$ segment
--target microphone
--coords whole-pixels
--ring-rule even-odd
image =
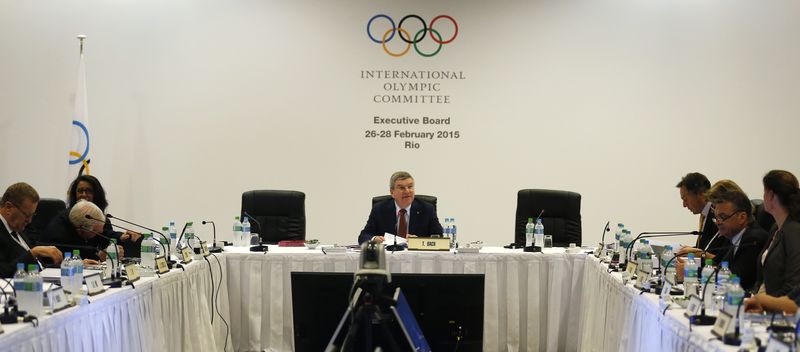
[[[598,257],[605,256],[605,242],[604,237],[605,239],[605,234],[610,231],[609,224],[610,226],[610,221],[608,221],[605,226],[603,231],[601,240],[600,245],[596,253],[595,252],[595,257]]]
[[[134,226],[159,234],[163,238],[164,238],[168,244],[171,240],[161,232],[154,229],[150,228],[119,218],[107,213],[106,217],[110,219],[115,219]],[[170,252],[168,246],[165,251],[166,255],[164,256],[168,263],[168,267],[171,268],[173,267],[174,261],[170,260]],[[122,228],[122,227],[112,224],[112,226],[116,226]],[[161,248],[164,248],[163,243]]]
[[[223,251],[222,247],[217,247],[216,242],[216,234],[215,223],[212,221],[207,221],[203,220],[202,223],[204,225],[209,223],[212,225],[213,237],[213,243],[212,247],[209,248],[209,252],[212,253],[218,253]]]

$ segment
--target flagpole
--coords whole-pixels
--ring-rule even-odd
[[[87,38],[86,35],[85,35],[82,34],[77,36],[77,40],[78,38],[80,42],[80,55],[83,55],[84,41]]]

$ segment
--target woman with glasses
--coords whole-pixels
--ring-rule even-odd
[[[767,245],[761,252],[757,259],[760,287],[759,292],[778,297],[786,295],[794,288],[800,285],[800,221],[800,186],[796,177],[788,171],[778,170],[772,170],[763,177],[764,197],[764,207],[766,212],[773,216],[775,223],[769,232],[770,236]]]

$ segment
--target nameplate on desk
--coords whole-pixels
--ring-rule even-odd
[[[626,274],[627,272],[628,276],[632,276],[637,272],[637,268],[638,268],[637,264],[633,262],[628,262],[626,268]]]
[[[672,284],[669,280],[665,280],[662,289],[660,296],[662,300],[667,302],[671,299],[670,292],[672,288]]]
[[[768,343],[766,347],[766,352],[790,352],[791,348],[790,344],[778,338],[770,336]]]
[[[732,320],[733,322],[733,317],[729,314],[723,311],[720,311],[712,329],[712,334],[719,337],[723,337],[729,330]]]
[[[407,237],[408,245],[408,250],[417,250],[440,251],[450,251],[450,239],[446,238],[415,237]]]
[[[702,301],[701,301],[700,297],[694,294],[690,294],[689,298],[685,313],[687,317],[692,316],[694,316],[698,314],[702,305]]]
[[[191,262],[192,260],[192,256],[191,249],[188,247],[183,247],[185,248],[181,249],[181,253],[183,260],[182,260],[184,264],[187,264]]]
[[[102,283],[102,279],[100,273],[95,273],[84,278],[88,291],[88,295],[92,296],[93,295],[101,293],[105,291],[105,289]]]
[[[133,263],[131,264],[125,265],[126,274],[128,278],[128,282],[134,282],[140,279],[140,275],[137,264]]]
[[[51,308],[54,313],[63,309],[67,307],[69,303],[65,293],[62,287],[56,287],[48,291],[48,299],[51,305]]]
[[[169,272],[169,269],[167,261],[165,257],[166,256],[160,256],[155,259],[156,265],[156,267],[158,274],[163,274]]]
[[[652,273],[648,271],[643,271],[639,270],[637,274],[637,281],[639,284],[639,286],[643,286],[649,280]]]
[[[201,241],[200,243],[202,256],[204,257],[208,257],[210,254],[208,247],[208,245],[206,241]]]

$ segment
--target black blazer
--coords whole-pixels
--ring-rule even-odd
[[[80,248],[86,246],[103,250],[109,245],[109,241],[99,236],[86,240],[79,236],[76,229],[69,220],[69,212],[71,207],[59,213],[59,214],[51,221],[46,230],[40,237],[41,242],[55,243],[57,248],[64,253],[77,249],[80,251],[80,255],[82,259],[87,259],[100,260],[96,250],[91,250],[84,248]]]
[[[719,266],[722,261],[728,261],[731,272],[741,278],[741,285],[745,290],[750,291],[757,290],[756,284],[758,277],[757,262],[761,251],[765,245],[769,234],[757,224],[751,224],[742,235],[740,242],[740,248],[734,252],[733,248],[724,249],[725,253],[719,254],[714,258],[714,264]],[[732,243],[726,239],[727,243],[726,246],[732,246]]]
[[[395,203],[394,199],[390,199],[375,204],[372,209],[365,226],[358,238],[358,244],[368,241],[374,236],[380,236],[386,233],[396,234],[397,218],[395,211]],[[433,206],[425,202],[415,198],[410,208],[409,221],[409,229],[408,233],[418,236],[425,237],[436,234],[442,234],[443,230]]]
[[[788,294],[792,289],[800,284],[800,222],[791,219],[787,219],[779,232],[776,224],[770,231],[773,235],[773,239],[769,246],[769,251],[763,265],[761,262],[761,257],[765,249],[760,252],[757,258],[757,266],[759,277],[758,284],[763,283],[767,294],[778,297]]]
[[[31,252],[25,249],[16,242],[11,236],[4,225],[0,222],[0,276],[11,279],[16,271],[16,264],[21,262],[26,264],[26,268],[28,264],[38,264]],[[18,233],[21,239],[27,243],[29,247],[33,248],[34,246],[28,237],[28,236],[23,233]]]

